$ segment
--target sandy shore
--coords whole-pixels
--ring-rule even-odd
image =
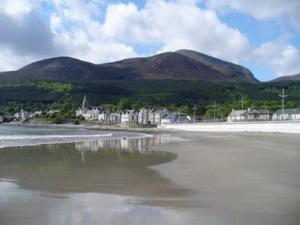
[[[178,154],[178,158],[173,162],[153,167],[162,175],[178,186],[195,191],[189,197],[184,199],[157,202],[154,204],[168,205],[172,207],[181,207],[188,208],[185,218],[181,218],[187,224],[258,225],[300,225],[300,140],[298,135],[268,134],[220,134],[190,133],[180,135],[181,137],[190,138],[189,142],[170,144],[157,147],[154,149]]]

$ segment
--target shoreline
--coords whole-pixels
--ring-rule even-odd
[[[19,126],[42,127],[72,128],[80,128],[93,130],[108,131],[124,131],[129,132],[150,133],[148,134],[157,133],[194,133],[192,132],[201,133],[222,133],[226,134],[231,133],[259,133],[282,134],[300,134],[300,121],[283,121],[261,122],[233,122],[211,123],[206,123],[170,124],[160,125],[157,127],[151,127],[146,128],[140,127],[130,127],[98,124],[88,123],[84,123],[77,125],[70,123],[58,124],[44,123],[39,121],[39,123],[35,123],[31,121],[32,122],[16,122],[2,123],[3,125],[8,124]]]

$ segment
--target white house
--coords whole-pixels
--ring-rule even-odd
[[[161,120],[161,124],[166,124],[183,123],[189,123],[191,122],[191,118],[179,113],[169,113],[165,115],[164,115]]]
[[[138,123],[144,125],[148,124],[148,116],[149,116],[148,114],[149,110],[147,109],[141,109],[138,114]]]
[[[294,108],[294,112],[292,114],[292,120],[300,120],[300,108],[296,108],[295,110]]]
[[[98,121],[100,121],[102,123],[108,123],[109,119],[109,114],[111,114],[107,111],[103,110],[100,112],[99,111],[98,117]]]
[[[245,121],[246,119],[246,112],[248,111],[244,110],[236,110],[232,109],[232,111],[228,117],[227,119],[229,122],[240,121]]]
[[[89,109],[83,110],[82,116],[87,120],[89,120],[93,121],[98,120],[98,116],[100,112],[98,108],[91,108],[93,109]]]
[[[227,119],[229,122],[248,121],[267,121],[272,119],[272,113],[270,110],[262,109],[250,109],[250,108],[246,110],[235,110],[233,109]]]
[[[26,120],[30,118],[30,113],[21,109],[21,111],[14,114],[14,118],[17,120],[21,120],[22,121]]]
[[[296,108],[292,109],[285,109],[283,112],[282,109],[280,109],[274,112],[273,116],[272,117],[273,120],[300,120],[300,108]]]
[[[130,113],[129,112],[125,112],[121,114],[121,124],[129,124],[130,122]]]

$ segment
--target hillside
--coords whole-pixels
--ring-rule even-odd
[[[300,81],[300,74],[295,74],[297,75],[292,75],[279,77],[269,82],[287,82]]]
[[[252,81],[255,83],[257,81],[250,70],[242,66],[224,61],[195,51],[182,49],[184,50],[180,50],[176,51],[178,53],[193,59],[201,63],[202,64],[207,66],[225,75],[224,77],[235,80],[244,79]]]
[[[42,60],[28,65],[16,71],[4,72],[0,73],[0,82],[14,82],[37,81],[77,82],[90,82],[104,80],[188,80],[234,82],[256,83],[258,82],[250,71],[244,67],[227,62],[199,53],[187,50],[183,50],[176,52],[168,52],[144,58],[135,58],[127,59],[116,62],[101,64],[98,65],[91,63],[68,57],[60,57]]]

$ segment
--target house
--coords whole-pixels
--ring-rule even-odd
[[[3,123],[4,121],[4,116],[0,115],[0,123]]]
[[[233,109],[229,116],[228,115],[227,121],[231,122],[248,121],[267,121],[272,119],[272,111],[265,109],[250,109],[250,108],[246,110],[235,110]]]
[[[87,109],[83,110],[82,116],[87,120],[93,121],[98,120],[98,116],[100,112],[101,111],[97,108],[93,108],[91,109]]]
[[[248,109],[246,113],[247,119],[249,121],[267,121],[272,119],[272,111],[265,109]]]
[[[138,114],[138,124],[144,125],[148,124],[148,120],[149,122],[148,117],[149,115],[148,114],[149,110],[147,109],[141,109]]]
[[[232,111],[229,116],[228,115],[227,121],[231,122],[240,121],[245,121],[246,119],[246,114],[247,110],[236,110],[232,109]]]
[[[119,112],[115,112],[117,113],[110,113],[108,114],[107,123],[116,124],[121,123],[121,115],[123,115]]]
[[[295,108],[292,114],[292,120],[300,120],[300,108],[296,108],[296,110]]]
[[[273,120],[300,120],[300,108],[295,108],[293,109],[286,109],[284,110],[280,109],[275,111],[272,117]]]
[[[107,111],[105,110],[101,110],[103,111],[99,112],[98,117],[98,121],[101,123],[108,123],[109,119],[109,114],[111,114]]]
[[[30,118],[30,113],[21,109],[21,111],[14,114],[14,118],[17,120],[24,121]]]
[[[121,123],[124,124],[137,124],[138,122],[138,113],[134,110],[127,110],[121,113]]]
[[[121,124],[129,124],[130,118],[130,113],[128,112],[124,112],[123,114],[122,112],[121,119]]]
[[[154,114],[154,118],[153,120],[154,124],[158,124],[157,125],[161,124],[161,122],[162,118],[166,116],[169,112],[165,109],[163,110],[156,110]]]
[[[191,118],[184,115],[180,113],[168,113],[163,116],[161,120],[161,124],[166,124],[183,123],[189,123],[191,122]]]

